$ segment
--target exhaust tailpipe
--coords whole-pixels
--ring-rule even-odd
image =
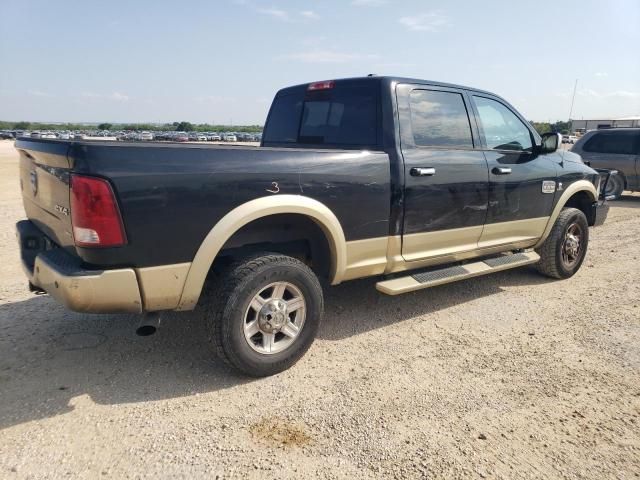
[[[152,335],[156,332],[160,325],[161,320],[159,312],[151,312],[143,315],[143,316],[136,330],[136,334],[139,336],[148,336]]]

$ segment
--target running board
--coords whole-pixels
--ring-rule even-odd
[[[540,260],[539,255],[533,251],[530,252],[511,254],[494,257],[471,263],[417,273],[407,276],[379,282],[376,285],[377,290],[388,295],[396,295],[427,288],[500,271],[536,263]]]

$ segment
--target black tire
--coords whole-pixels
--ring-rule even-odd
[[[312,344],[318,331],[323,313],[323,292],[317,277],[305,264],[294,258],[285,255],[272,253],[262,253],[243,258],[216,273],[215,278],[207,282],[203,300],[210,336],[218,356],[231,366],[250,376],[257,377],[269,376],[287,369],[293,365],[302,357]],[[285,338],[291,343],[281,352],[265,354],[254,350],[249,343],[250,339],[245,338],[245,327],[252,302],[260,292],[268,286],[278,282],[292,285],[303,298],[305,307],[303,323],[295,339]],[[258,318],[260,314],[256,311],[254,315]],[[257,333],[259,339],[263,332]]]
[[[624,190],[624,180],[621,175],[613,175],[609,180],[606,187],[605,194],[607,196],[613,196],[613,200],[617,200],[621,197]]]
[[[584,260],[587,251],[589,236],[588,222],[583,212],[574,208],[565,208],[560,213],[547,239],[536,251],[542,257],[536,267],[540,273],[553,278],[562,279],[571,277],[578,271]],[[574,250],[575,244],[573,240],[579,236],[579,246],[577,251]]]

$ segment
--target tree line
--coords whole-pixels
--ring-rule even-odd
[[[552,132],[564,134],[569,134],[571,125],[570,122],[558,121],[554,123],[544,122],[536,122],[530,121],[532,125],[536,130],[541,135],[545,133]]]
[[[0,121],[0,129],[5,130],[114,130],[141,131],[183,131],[187,132],[226,131],[253,133],[262,132],[263,126],[259,125],[249,125],[241,126],[202,124],[195,124],[185,121],[162,124],[132,123],[125,124],[109,123],[91,124],[93,125],[69,123],[55,124],[23,121],[15,122]],[[544,122],[538,122],[530,121],[531,125],[536,129],[539,134],[543,134],[549,132],[556,132],[564,134],[568,134],[570,129],[570,122],[558,121],[554,123]]]
[[[228,131],[254,133],[262,132],[263,127],[260,125],[226,125],[196,124],[186,121],[161,124],[135,123],[109,123],[89,124],[67,123],[48,123],[21,121],[16,122],[0,121],[0,130],[50,130],[54,131],[65,130],[81,131],[84,130],[116,130],[139,131],[187,131],[185,132]]]

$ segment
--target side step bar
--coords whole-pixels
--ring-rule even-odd
[[[510,254],[485,259],[481,261],[416,273],[407,276],[379,282],[375,285],[377,290],[388,295],[396,295],[427,288],[500,271],[536,263],[540,260],[539,255],[533,251],[529,252]]]

